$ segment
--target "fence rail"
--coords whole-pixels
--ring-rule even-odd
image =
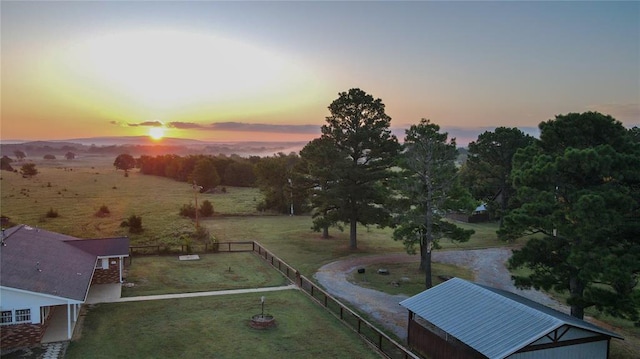
[[[394,340],[311,281],[294,268],[272,253],[256,241],[244,241],[240,242],[222,242],[215,244],[215,247],[208,245],[192,246],[188,249],[185,245],[167,246],[153,245],[129,246],[130,260],[134,255],[203,253],[216,252],[254,252],[270,264],[298,286],[315,301],[356,332],[383,355],[392,359],[420,359],[420,357]]]
[[[276,268],[288,278],[293,281],[316,302],[324,307],[335,316],[351,328],[388,358],[418,359],[421,358],[394,340],[325,291],[301,274],[294,268],[270,252],[258,243],[253,241],[254,250],[262,258]]]

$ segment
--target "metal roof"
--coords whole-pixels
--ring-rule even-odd
[[[623,339],[619,335],[547,307],[512,293],[480,285],[456,277],[399,303],[401,305],[489,358],[505,358],[550,332],[564,325],[569,325],[613,337]]]

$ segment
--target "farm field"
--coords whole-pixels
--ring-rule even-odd
[[[35,160],[39,174],[32,178],[23,178],[20,174],[0,171],[0,213],[15,223],[21,223],[82,238],[129,236],[133,245],[158,244],[181,245],[180,236],[193,230],[194,222],[177,214],[183,204],[194,203],[195,195],[191,185],[159,177],[145,176],[133,169],[127,177],[112,166],[114,157],[98,157],[53,161]],[[212,218],[201,218],[200,225],[207,228],[220,242],[256,240],[310,279],[321,265],[337,260],[357,256],[405,252],[403,244],[392,239],[392,230],[360,226],[358,230],[358,249],[352,252],[348,245],[348,233],[332,228],[330,239],[321,239],[320,234],[310,230],[312,219],[308,216],[283,216],[259,212],[255,208],[262,196],[257,189],[229,187],[226,193],[198,194],[198,201],[208,200],[213,203],[215,214]],[[631,323],[589,313],[629,339],[622,343],[614,341],[612,347],[612,358],[634,358],[640,353],[639,332]],[[496,223],[460,224],[476,231],[469,242],[457,244],[442,240],[440,250],[481,248],[505,246],[495,235]],[[166,291],[173,292],[181,290],[179,282],[163,283],[160,277],[153,278],[141,270],[137,275],[155,285],[148,287],[123,288],[124,295],[138,295]],[[119,224],[133,214],[141,216],[144,230],[141,234],[131,234]],[[210,284],[198,285],[198,278],[191,278],[193,291],[204,290]],[[95,216],[102,205],[109,207],[110,214],[105,217]],[[161,262],[163,257],[133,257],[134,267],[138,260],[145,261],[156,259]],[[277,285],[280,277],[275,278],[252,278]],[[54,209],[58,214],[58,218],[47,218],[45,213]],[[386,292],[383,284],[377,286]]]

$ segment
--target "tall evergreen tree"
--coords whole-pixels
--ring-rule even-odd
[[[445,237],[458,241],[467,241],[474,230],[465,230],[446,220],[443,215],[452,210],[470,210],[475,206],[468,191],[460,185],[456,165],[457,152],[455,139],[447,140],[449,134],[440,132],[440,127],[423,118],[418,125],[413,125],[407,130],[402,152],[397,165],[401,170],[394,184],[397,191],[396,196],[400,205],[396,217],[397,226],[394,231],[394,239],[403,241],[408,253],[414,253],[417,245],[420,251],[420,268],[425,271],[425,288],[432,288],[431,256],[433,248],[437,248],[439,239]]]
[[[535,144],[517,152],[514,158],[513,178],[518,198],[523,205],[505,217],[505,227],[498,232],[502,238],[511,239],[527,234],[537,234],[521,249],[515,251],[508,264],[512,268],[527,267],[531,274],[514,277],[517,286],[550,289],[569,293],[568,303],[573,316],[583,318],[585,308],[593,306],[612,315],[638,321],[640,258],[640,145],[632,140],[631,136],[621,123],[608,116],[595,112],[571,113],[540,124],[540,140]]]
[[[336,209],[336,218],[350,226],[350,249],[357,249],[357,224],[369,225],[373,224],[384,225],[390,217],[384,206],[388,192],[384,183],[390,176],[389,170],[399,150],[397,139],[390,131],[390,118],[385,112],[385,107],[380,98],[376,99],[360,89],[355,88],[343,93],[329,105],[331,115],[326,118],[327,124],[322,126],[322,138],[333,142],[336,150],[340,155],[336,160],[335,166],[336,174],[339,179],[333,191],[333,204]]]
[[[312,229],[316,231],[322,231],[322,238],[329,238],[329,227],[336,224],[339,218],[336,218],[337,208],[333,201],[334,191],[338,184],[339,179],[337,176],[336,166],[336,161],[341,155],[330,138],[317,138],[308,143],[300,152],[300,156],[302,160],[296,172],[297,181],[308,194],[312,209],[313,226]]]
[[[517,128],[498,127],[493,132],[487,131],[479,135],[477,140],[469,144],[468,158],[464,167],[462,177],[464,184],[470,188],[472,195],[486,203],[494,214],[500,218],[500,228],[503,224],[503,218],[507,211],[514,192],[510,176],[512,168],[512,160],[515,153],[519,148],[523,148],[531,144],[535,141],[534,137],[527,135]]]

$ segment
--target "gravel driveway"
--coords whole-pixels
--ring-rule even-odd
[[[329,293],[353,305],[370,316],[396,334],[400,338],[406,341],[406,326],[408,319],[408,311],[398,303],[408,297],[403,295],[392,295],[366,288],[360,287],[347,281],[347,277],[351,272],[362,266],[373,264],[408,262],[419,263],[419,256],[403,254],[396,254],[369,256],[353,258],[329,263],[320,268],[314,277]],[[535,290],[519,290],[513,284],[505,263],[511,255],[511,249],[505,248],[491,248],[487,249],[446,251],[435,251],[432,255],[432,261],[465,267],[473,271],[475,282],[509,291],[564,312],[568,312],[567,308],[543,293]]]

